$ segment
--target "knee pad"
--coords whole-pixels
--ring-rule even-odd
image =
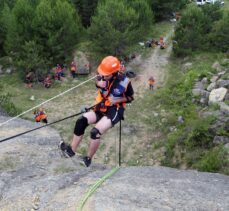
[[[99,139],[101,134],[99,130],[98,129],[94,127],[93,129],[92,127],[91,133],[91,137],[90,135],[91,139]]]
[[[75,135],[80,136],[84,134],[85,130],[88,125],[88,121],[86,117],[83,116],[79,118],[76,122],[74,132]]]

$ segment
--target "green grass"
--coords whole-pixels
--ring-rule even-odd
[[[53,86],[51,88],[47,89],[40,83],[35,83],[33,84],[33,88],[27,88],[23,82],[19,78],[18,73],[8,75],[4,75],[0,78],[0,82],[3,87],[3,91],[2,94],[6,94],[9,93],[12,97],[12,101],[16,106],[18,108],[21,110],[26,110],[39,104],[61,93],[82,82],[86,79],[85,77],[81,77],[78,83],[72,83],[71,78],[69,82],[65,82],[63,83],[59,82],[55,82]],[[31,95],[35,97],[35,100],[33,101],[30,100]]]

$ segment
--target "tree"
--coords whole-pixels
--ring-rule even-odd
[[[21,38],[20,38],[18,30],[18,26],[16,18],[12,12],[7,4],[6,3],[2,11],[1,21],[5,39],[3,41],[3,46],[6,53],[7,54],[10,56],[16,56],[20,49]]]
[[[204,35],[205,35],[204,31],[205,17],[201,8],[197,7],[198,6],[191,4],[193,5],[189,5],[182,15],[182,18],[175,30],[175,34],[174,39],[178,42],[173,47],[174,52],[177,56],[186,55],[190,53],[191,51],[199,49],[203,49],[203,43],[205,43],[204,39],[206,39]]]
[[[12,12],[14,15],[17,21],[17,29],[20,37],[22,38],[23,42],[25,41],[29,41],[33,36],[33,31],[31,23],[32,19],[33,21],[34,14],[34,10],[35,10],[34,6],[31,2],[30,0],[18,0],[15,4],[12,10]],[[19,43],[22,44],[24,43]]]
[[[218,38],[213,38],[214,36],[210,33],[215,22],[221,19],[223,14],[219,4],[209,5],[205,5],[201,7],[197,7],[195,4],[189,5],[182,15],[182,18],[177,27],[175,31],[175,39],[178,43],[174,45],[174,51],[176,55],[188,54],[192,51],[197,50],[207,50],[212,49],[213,44],[211,43]],[[224,37],[227,41],[226,37]]]
[[[33,27],[35,31],[35,40],[40,46],[44,46],[43,56],[50,59],[50,64],[60,63],[64,61],[68,55],[73,49],[75,45],[78,41],[80,34],[80,29],[81,27],[80,20],[73,6],[66,0],[48,1],[50,0],[41,0],[35,11],[35,15],[33,23]]]
[[[149,5],[150,5],[153,12],[154,12],[156,21],[158,21],[162,20],[171,16],[173,12],[179,11],[182,8],[190,1],[186,0],[169,0],[171,1],[165,0],[148,0]]]
[[[132,45],[141,39],[146,34],[140,33],[144,27],[146,32],[151,27],[152,21],[152,14],[150,10],[148,4],[146,4],[144,0],[142,1],[134,1],[133,4],[128,4],[126,0],[120,0],[116,1],[110,0],[99,2],[96,14],[92,19],[92,23],[89,29],[89,33],[91,38],[93,50],[101,55],[112,55],[121,56],[125,55],[128,46]],[[133,8],[137,5],[137,2],[141,8],[141,13],[145,8],[146,15],[140,15],[138,10]],[[145,26],[145,22],[150,24],[147,26]]]
[[[151,32],[151,26],[153,25],[154,21],[154,15],[149,6],[147,2],[147,0],[126,0],[127,5],[128,5],[134,9],[139,16],[138,19],[138,26],[139,36],[141,37],[142,34],[147,34],[150,30]]]
[[[42,53],[43,47],[38,45],[35,41],[25,41],[24,45],[22,47],[21,53],[20,57],[17,62],[17,66],[20,68],[21,72],[22,79],[24,79],[29,70],[34,72],[36,81],[42,80],[43,77],[42,76],[48,71],[46,70],[47,64],[46,65],[47,60],[46,59],[42,57]]]
[[[204,30],[206,34],[209,34],[212,29],[212,26],[215,24],[213,23],[221,19],[223,15],[223,12],[222,12],[220,4],[214,3],[216,4],[207,4],[202,7],[201,8],[205,17],[205,23],[207,24],[204,24]]]
[[[15,0],[1,0],[0,3],[0,27],[1,25],[0,30],[0,57],[5,55],[4,48],[4,44],[6,37],[6,20],[3,21],[2,18],[4,12],[5,14],[4,8],[9,7],[7,8],[12,8],[15,2]]]
[[[214,47],[215,47],[219,50],[224,51],[222,52],[227,52],[229,49],[229,14],[228,14],[222,18],[222,19],[215,23],[211,32],[210,37],[211,42]]]

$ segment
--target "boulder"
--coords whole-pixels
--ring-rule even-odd
[[[209,95],[209,92],[202,89],[193,89],[192,92],[194,96],[198,96],[207,97],[208,99]]]
[[[224,136],[215,136],[213,142],[215,144],[222,144],[220,143],[225,144],[229,143],[229,138]]]
[[[219,103],[220,107],[220,111],[224,113],[225,114],[229,115],[229,106],[223,102],[221,102]]]
[[[216,83],[217,87],[220,87],[229,88],[229,80],[218,80]]]
[[[213,82],[212,84],[211,82],[207,88],[207,91],[211,92],[212,90],[216,88],[216,82]]]
[[[74,54],[74,59],[73,59],[74,61],[77,65],[77,69],[78,69],[77,73],[81,75],[88,74],[90,73],[90,64],[88,60],[86,55],[82,52],[80,51],[76,51]]]
[[[210,92],[209,99],[209,103],[222,102],[224,99],[226,95],[228,90],[226,88],[220,87],[222,88],[214,89]]]

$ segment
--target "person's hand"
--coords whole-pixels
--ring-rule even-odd
[[[115,99],[110,97],[109,100],[111,104],[111,105],[115,105],[117,102]]]

